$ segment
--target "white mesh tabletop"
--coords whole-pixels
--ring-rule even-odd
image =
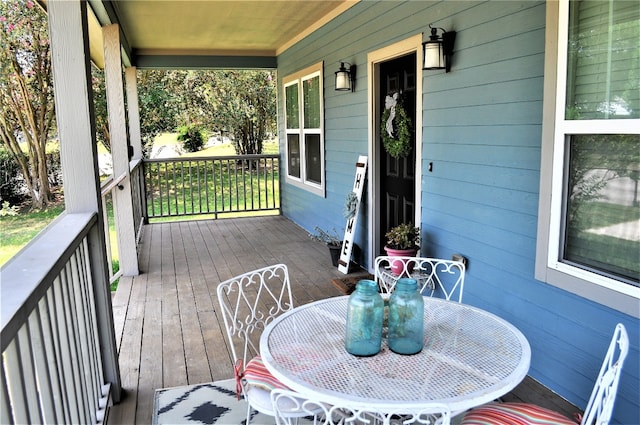
[[[261,355],[271,373],[292,389],[309,398],[329,403],[348,400],[355,406],[404,409],[408,412],[427,402],[439,402],[448,404],[452,412],[457,412],[488,402],[510,391],[526,376],[530,361],[530,347],[522,333],[509,323],[490,313],[467,305],[435,298],[425,297],[425,322],[424,349],[416,355],[399,355],[389,350],[384,337],[381,353],[371,357],[357,357],[345,352],[344,341],[348,296],[325,299],[298,307],[275,319],[263,332],[260,342]]]

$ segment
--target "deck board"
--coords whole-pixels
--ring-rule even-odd
[[[233,377],[231,359],[216,296],[216,287],[219,282],[248,271],[282,262],[288,266],[295,306],[343,293],[332,284],[333,279],[346,277],[332,265],[326,245],[310,239],[307,232],[282,216],[205,220],[145,225],[139,251],[140,276],[122,278],[112,300],[124,399],[110,410],[109,420],[110,424],[148,424],[152,422],[153,399],[156,389],[209,382]],[[576,409],[528,378],[504,399],[537,402],[571,415]]]

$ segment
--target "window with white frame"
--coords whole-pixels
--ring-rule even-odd
[[[324,164],[323,85],[322,62],[283,78],[284,92],[284,106],[285,110],[287,181],[312,192],[324,196],[325,169]]]
[[[638,45],[640,37],[640,2],[616,0],[561,0],[557,13],[557,57],[545,59],[556,61],[555,100],[546,98],[554,91],[546,85],[545,102],[555,102],[553,120],[546,113],[543,125],[543,148],[539,237],[546,243],[538,245],[536,277],[616,308],[621,306],[620,297],[611,296],[612,292],[623,295],[622,304],[635,305],[640,297],[640,56]]]

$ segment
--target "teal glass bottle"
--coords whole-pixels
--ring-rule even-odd
[[[396,353],[409,355],[418,353],[423,349],[424,341],[424,301],[422,296],[418,291],[417,280],[408,278],[402,278],[397,281],[394,291],[389,299],[388,326],[388,345],[390,349]]]
[[[358,356],[373,356],[381,350],[384,303],[381,296],[378,292],[378,286],[376,282],[372,280],[360,280],[356,285],[355,291],[350,295],[348,303],[345,342],[345,349],[351,354]]]

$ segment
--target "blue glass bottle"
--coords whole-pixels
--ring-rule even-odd
[[[389,301],[388,334],[388,345],[391,350],[397,353],[409,355],[418,353],[423,349],[424,341],[424,301],[422,296],[418,291],[417,280],[408,278],[402,278],[397,281],[394,291],[390,297]]]
[[[348,303],[345,342],[345,349],[351,354],[358,356],[371,356],[376,354],[381,350],[384,303],[378,291],[378,286],[376,282],[372,280],[360,280],[357,284],[354,292],[350,295]]]

